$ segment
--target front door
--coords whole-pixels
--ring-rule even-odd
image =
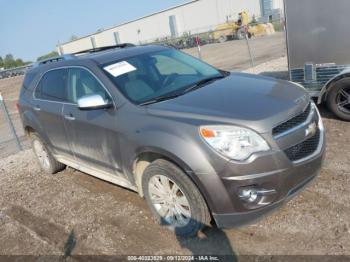
[[[117,112],[115,108],[83,111],[78,108],[77,103],[78,99],[85,96],[95,94],[99,94],[106,100],[112,100],[110,95],[102,84],[96,78],[91,72],[83,68],[78,67],[74,68],[70,68],[68,74],[68,86],[67,93],[69,104],[65,104],[63,110],[63,114],[67,135],[69,138],[73,152],[78,163],[110,173],[121,175],[120,165],[119,142],[118,134],[115,132],[116,128]]]

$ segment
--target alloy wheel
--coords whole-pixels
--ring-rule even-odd
[[[350,114],[350,88],[341,88],[336,98],[336,102],[338,107],[341,112],[348,114]]]
[[[161,175],[154,175],[150,180],[148,185],[149,189],[150,198],[153,205],[155,209],[162,218],[170,225],[176,227],[185,227],[190,221],[191,215],[191,211],[189,202],[187,198],[178,185],[172,180],[165,176]]]

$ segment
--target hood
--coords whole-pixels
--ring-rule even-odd
[[[261,133],[269,132],[273,127],[282,122],[303,111],[309,102],[309,96],[304,89],[292,83],[285,81],[262,76],[239,73],[232,73],[228,77],[218,80],[199,89],[173,99],[154,104],[148,106],[148,113],[168,117],[180,117],[200,119],[205,121],[209,124],[234,124],[249,127]]]

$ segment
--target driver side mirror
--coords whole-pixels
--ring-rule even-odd
[[[81,110],[90,110],[107,109],[112,107],[113,106],[112,102],[104,100],[101,95],[97,94],[92,94],[94,95],[88,95],[81,98],[77,100],[78,108]]]

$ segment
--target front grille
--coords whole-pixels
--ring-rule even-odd
[[[316,134],[312,137],[308,139],[301,143],[289,148],[284,151],[289,159],[292,161],[297,161],[307,157],[314,153],[317,149],[319,144],[321,135],[320,130],[318,130]]]
[[[305,112],[303,112],[295,117],[275,127],[272,132],[273,136],[276,136],[285,132],[305,122],[307,119],[310,113],[311,109],[311,102],[304,111]]]

